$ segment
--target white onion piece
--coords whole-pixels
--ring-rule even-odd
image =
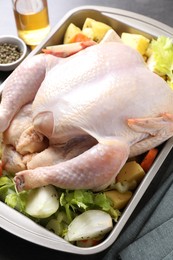
[[[119,35],[112,29],[111,29],[109,30],[108,30],[103,38],[100,42],[101,45],[101,43],[110,42],[122,42],[122,41]]]
[[[34,217],[41,218],[45,218],[50,216],[57,211],[59,207],[59,203],[58,196],[56,189],[51,185],[47,185],[49,186],[46,186],[31,190],[29,194],[25,210],[27,214],[28,214]]]
[[[107,213],[103,211],[99,210],[88,210],[75,218],[70,224],[68,227],[68,230],[65,239],[68,241],[75,241],[88,239],[97,237],[101,235],[105,234],[110,231],[113,227],[113,222],[111,216]]]

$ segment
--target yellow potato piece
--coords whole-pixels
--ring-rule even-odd
[[[140,52],[141,55],[144,55],[146,52],[150,42],[150,40],[142,35],[138,34],[124,33],[126,32],[122,33],[121,38],[123,43],[130,46],[131,47],[135,49]]]
[[[70,43],[71,39],[77,34],[81,32],[81,29],[72,23],[68,26],[68,27],[66,31],[64,36],[64,40],[63,43],[66,44]]]
[[[126,191],[128,192],[121,193],[116,190],[109,190],[111,191],[106,191],[105,193],[107,197],[111,199],[113,203],[113,207],[116,209],[120,209],[119,210],[125,207],[131,198],[132,196],[132,192],[130,191]]]
[[[94,39],[94,33],[92,29],[93,28],[86,28],[82,30],[82,33],[92,40]]]
[[[117,182],[121,182],[126,181],[130,182],[135,181],[138,183],[144,178],[145,174],[145,173],[142,167],[135,161],[129,161],[131,162],[127,162],[120,171],[117,176],[116,179]]]
[[[106,24],[95,20],[90,18],[87,18],[84,23],[82,30],[83,33],[87,36],[93,40],[97,42],[100,42],[108,30],[112,29],[111,27]],[[94,38],[91,38],[92,37]]]

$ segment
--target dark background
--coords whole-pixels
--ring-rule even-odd
[[[168,25],[172,27],[173,25],[173,0],[106,0],[52,0],[48,0],[48,3],[50,22],[52,28],[63,16],[69,10],[82,5],[99,5],[127,10],[141,14],[157,20]],[[48,249],[31,243],[21,239],[1,229],[0,230],[0,260],[4,260],[39,259],[44,260],[51,259],[66,259],[68,258],[72,260],[83,259],[101,259],[106,253],[106,251],[101,253],[97,255],[85,256],[79,256],[60,252]],[[0,0],[0,35],[5,34],[12,34],[17,35],[12,9],[12,5],[10,0]],[[0,82],[2,82],[6,77],[8,73],[0,72]],[[172,156],[170,156],[169,160],[165,163],[170,164]]]

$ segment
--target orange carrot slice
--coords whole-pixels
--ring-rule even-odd
[[[70,43],[80,42],[84,42],[92,40],[91,39],[87,37],[87,36],[82,33],[79,33],[75,35],[70,41]]]
[[[148,151],[148,152],[141,163],[141,166],[145,172],[148,172],[152,165],[158,153],[158,149],[156,148],[154,148]]]

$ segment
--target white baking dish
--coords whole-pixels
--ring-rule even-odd
[[[72,245],[56,235],[48,231],[23,215],[4,204],[5,203],[0,202],[0,227],[24,239],[42,246],[61,251],[84,255],[97,253],[102,251],[109,247],[115,241],[145,192],[169,153],[173,146],[173,137],[165,143],[154,164],[136,191],[132,199],[124,211],[118,222],[112,231],[103,242],[96,246],[89,248],[82,248]],[[106,23],[113,27],[118,33],[124,32],[141,33],[149,38],[161,35],[172,37],[173,35],[173,29],[168,26],[147,17],[134,13],[122,10],[97,6],[82,6],[84,7],[76,8],[66,14],[63,18],[51,31],[45,40],[33,51],[28,55],[31,56],[40,52],[45,46],[61,43],[63,38],[64,33],[68,25],[72,22],[80,27],[84,22],[87,17]],[[1,91],[3,88],[3,83],[1,86]]]

